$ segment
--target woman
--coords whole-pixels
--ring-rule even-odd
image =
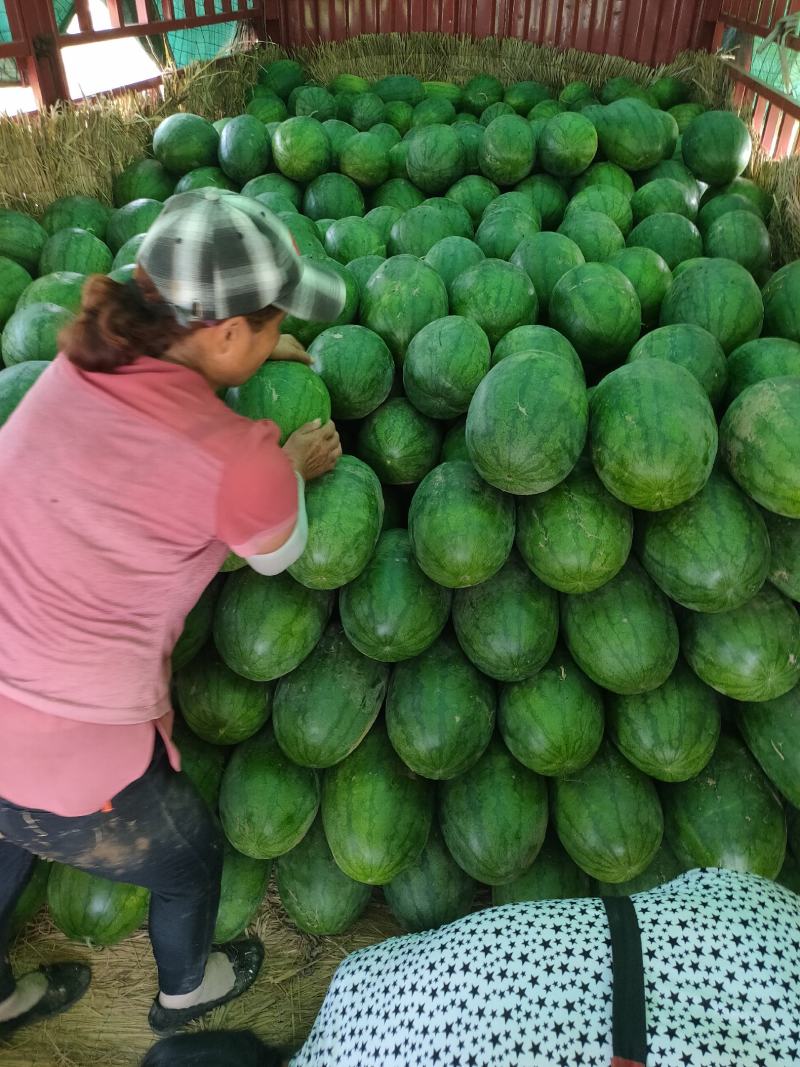
[[[294,1067],[608,1067],[795,1067],[800,1063],[800,898],[780,886],[749,874],[717,869],[692,871],[659,888],[627,898],[586,899],[513,904],[476,913],[440,929],[393,939],[351,955],[339,966],[307,1043],[288,1064]],[[245,1034],[176,1037],[151,1050],[142,1067],[284,1067],[285,1059]]]
[[[303,483],[333,468],[341,451],[334,425],[303,427],[280,448],[278,427],[237,417],[217,397],[218,390],[245,382],[267,358],[307,358],[299,347],[278,337],[284,311],[315,320],[335,320],[344,303],[342,279],[301,260],[285,227],[256,200],[208,189],[172,197],[141,247],[134,281],[125,286],[100,277],[89,280],[78,319],[63,338],[63,350],[0,432],[0,544],[0,1020],[0,1041],[22,1026],[62,1011],[82,995],[89,983],[88,967],[58,964],[14,981],[6,958],[9,919],[37,855],[151,890],[150,934],[159,974],[159,993],[149,1015],[154,1030],[166,1034],[247,990],[264,960],[261,944],[247,940],[210,951],[220,891],[222,843],[216,824],[184,774],[171,735],[168,662],[189,610],[232,549],[263,574],[277,574],[300,557],[306,537]]]

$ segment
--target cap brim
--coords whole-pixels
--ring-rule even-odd
[[[306,260],[301,260],[302,273],[300,280],[293,289],[274,302],[275,306],[298,318],[308,321],[333,322],[341,315],[345,305],[347,293],[346,284],[339,274]]]

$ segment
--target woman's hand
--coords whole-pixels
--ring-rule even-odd
[[[292,336],[287,334],[281,334],[277,344],[270,356],[271,360],[296,362],[308,365],[312,364],[313,360],[300,342]]]
[[[312,480],[332,470],[342,453],[340,439],[334,423],[330,421],[323,425],[317,420],[299,428],[288,438],[283,447],[284,451],[288,454],[297,472],[307,481]]]

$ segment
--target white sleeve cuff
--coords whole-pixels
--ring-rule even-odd
[[[255,571],[266,576],[274,576],[285,571],[300,558],[306,547],[308,536],[308,526],[304,492],[304,480],[300,474],[296,474],[298,485],[298,512],[297,519],[294,529],[286,542],[273,552],[247,557],[247,563]]]

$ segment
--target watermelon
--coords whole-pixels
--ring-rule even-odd
[[[211,123],[196,114],[177,112],[162,120],[157,127],[153,136],[153,151],[156,158],[168,172],[180,176],[197,167],[216,165],[220,136]]]
[[[499,189],[497,185],[484,176],[471,174],[457,180],[447,191],[445,195],[465,208],[475,224],[479,222],[485,210],[495,199],[499,194]]]
[[[667,841],[680,862],[689,867],[725,867],[773,879],[783,864],[786,848],[786,825],[783,810],[761,770],[740,741],[723,734],[711,760],[702,774],[664,790],[663,798]]]
[[[181,771],[191,783],[209,810],[216,815],[221,785],[228,750],[207,743],[201,740],[185,726],[181,719],[176,719],[173,734],[173,740],[181,754]]]
[[[146,889],[111,880],[61,864],[54,864],[51,870],[47,890],[47,903],[53,923],[67,938],[97,946],[112,946],[126,939],[145,922],[151,894]]]
[[[629,201],[636,190],[633,180],[626,170],[613,163],[607,161],[595,162],[586,170],[577,177],[573,185],[573,195],[577,195],[587,188],[594,186],[609,187],[624,194]]]
[[[609,104],[602,115],[597,132],[599,145],[607,160],[629,171],[642,171],[654,166],[665,155],[666,139],[664,127],[656,111],[642,101],[626,96]]]
[[[299,211],[303,198],[303,194],[299,185],[282,174],[276,173],[263,174],[251,180],[241,189],[242,195],[254,198],[265,193],[276,193],[289,199]],[[306,212],[310,217],[314,217],[310,212]],[[353,211],[352,214],[358,214],[358,211]]]
[[[516,118],[519,117],[511,106],[503,101],[499,101],[490,105],[480,114],[479,119],[480,124],[486,128],[498,117],[512,116]]]
[[[700,202],[700,185],[684,163],[678,159],[664,159],[648,170],[636,173],[637,183],[640,187],[651,182],[666,178],[676,181],[685,186],[691,195],[691,199],[696,213]]]
[[[359,651],[373,659],[385,662],[397,662],[419,654],[431,645],[441,633],[449,616],[452,593],[428,579],[415,560],[407,531],[393,528],[382,534],[372,558],[363,573],[341,592],[339,606],[341,621],[348,638]]]
[[[58,271],[52,274],[44,274],[29,285],[17,302],[17,310],[30,304],[57,304],[76,314],[80,307],[86,276],[75,271]]]
[[[235,672],[253,681],[269,681],[293,670],[313,649],[323,632],[331,611],[331,597],[327,592],[308,589],[285,574],[266,578],[246,568],[230,576],[222,592],[214,616],[214,638],[222,659]]]
[[[633,285],[640,303],[643,326],[651,327],[657,323],[664,298],[672,283],[672,274],[667,264],[660,255],[651,249],[643,247],[632,247],[623,249],[608,258],[608,264],[621,271]]]
[[[414,110],[411,105],[404,101],[388,101],[385,105],[385,113],[386,121],[392,125],[402,136],[412,127]]]
[[[524,352],[548,353],[562,357],[572,368],[578,377],[583,378],[583,369],[579,358],[570,342],[561,334],[549,327],[538,325],[516,327],[503,337],[496,346],[492,355],[492,365],[507,357]]]
[[[507,87],[503,98],[518,114],[527,116],[528,112],[537,104],[551,97],[551,90],[545,85],[536,81],[520,81],[511,84]]]
[[[675,119],[681,134],[683,134],[693,120],[699,115],[703,114],[706,110],[703,105],[696,102],[689,102],[676,105],[668,109],[669,112]]]
[[[36,859],[30,876],[9,917],[9,931],[12,942],[38,914],[46,903],[47,895],[47,888],[52,864],[42,860]]]
[[[28,361],[53,360],[58,352],[58,338],[61,331],[72,322],[74,317],[71,311],[52,303],[34,303],[18,309],[10,318],[3,329],[1,349],[3,360],[7,367]]]
[[[708,111],[693,119],[682,133],[681,150],[684,162],[698,179],[712,186],[719,186],[731,181],[743,173],[749,163],[752,149],[752,142],[747,125],[734,113],[727,111]]]
[[[430,784],[414,775],[397,756],[383,727],[377,725],[347,758],[326,772],[323,788],[322,815],[325,834],[336,862],[343,872],[357,881],[372,885],[386,884],[419,859],[428,839],[433,817],[433,797]]]
[[[394,917],[405,929],[413,932],[437,928],[469,913],[477,887],[475,880],[459,867],[450,854],[438,829],[434,828],[422,853],[417,861],[384,886],[384,896]]]
[[[631,79],[625,76],[617,76],[606,80],[600,90],[600,101],[604,104],[609,104],[617,100],[628,96],[632,92],[637,92],[640,87]]]
[[[339,159],[339,166],[342,173],[365,189],[374,189],[384,184],[389,176],[389,151],[378,137],[366,132],[359,133],[348,139],[341,149]]]
[[[220,167],[229,178],[241,185],[262,174],[268,169],[272,156],[270,139],[263,122],[252,114],[244,114],[233,119],[226,126],[220,137],[218,157]]]
[[[659,587],[673,600],[694,611],[713,613],[739,607],[751,599],[765,583],[770,563],[770,542],[765,523],[755,505],[722,472],[714,472],[698,495],[667,511],[641,514],[637,529],[637,553],[642,564]]]
[[[6,422],[25,394],[49,365],[49,361],[39,361],[32,360],[0,370],[0,427]]]
[[[769,280],[763,290],[764,319],[765,332],[800,342],[800,260],[786,265],[775,272]]]
[[[403,367],[403,383],[407,397],[420,412],[433,418],[450,418],[466,412],[473,394],[490,367],[490,345],[485,333],[474,321],[458,316],[448,316],[436,320],[423,327],[412,340],[408,347]]]
[[[406,766],[415,773],[434,780],[451,779],[465,772],[484,753],[493,733],[496,701],[493,684],[471,664],[452,636],[444,636],[420,655],[401,663],[395,668],[386,698],[386,725],[391,743]]]
[[[324,239],[325,249],[332,258],[344,264],[366,255],[377,255],[385,258],[386,248],[385,243],[381,236],[367,220],[354,216],[335,220],[327,227]]]
[[[442,464],[425,476],[415,492],[409,513],[408,530],[414,554],[423,572],[440,585],[450,588],[461,588],[483,582],[498,570],[508,557],[514,539],[514,506],[512,500],[483,483],[469,463],[460,462]],[[457,525],[460,537],[454,542],[449,532]]]
[[[443,97],[447,99],[455,106],[460,105],[462,94],[461,88],[452,82],[434,81],[423,81],[423,87],[425,92],[426,98],[437,97]]]
[[[405,178],[391,178],[372,193],[371,200],[371,207],[390,205],[398,207],[402,211],[406,211],[423,203],[424,199],[424,194]]]
[[[252,419],[269,419],[277,423],[281,431],[280,444],[284,443],[295,430],[317,419],[324,424],[331,418],[331,403],[323,378],[303,364],[286,361],[268,361],[246,382],[241,386],[228,390],[226,401],[231,408],[239,414]]]
[[[102,241],[104,239],[111,209],[95,198],[81,195],[60,197],[49,205],[41,220],[41,225],[51,236],[60,230],[70,228],[80,228],[93,234]]]
[[[149,199],[137,199],[115,210],[110,217],[106,235],[106,243],[115,255],[127,241],[138,234],[146,232],[160,214],[164,206],[162,202]],[[80,268],[80,262],[75,264]]]
[[[761,220],[757,205],[742,195],[732,193],[716,197],[703,205],[697,217],[697,226],[705,239],[712,226],[728,214],[742,212],[751,214],[756,220]]]
[[[214,579],[205,589],[196,603],[186,617],[183,629],[173,649],[171,664],[173,672],[177,672],[197,655],[212,633],[214,612],[221,587],[219,579]]]
[[[361,573],[372,555],[383,522],[383,501],[380,483],[371,468],[354,456],[342,456],[334,469],[309,484],[305,491],[308,525],[308,539],[303,555],[287,569],[295,580],[312,589],[335,589],[351,581]]]
[[[347,269],[355,279],[360,299],[370,278],[385,260],[383,256],[360,256],[347,264]],[[390,380],[394,378],[394,361],[385,343],[376,335],[372,335],[378,339],[388,355],[391,369]],[[358,381],[352,382],[348,381],[345,390],[358,389],[359,385]],[[332,396],[333,411],[335,415],[335,404]],[[370,335],[373,331],[367,331]],[[337,389],[342,387],[338,384]]]
[[[593,124],[584,116],[576,113],[566,112],[555,115],[547,120],[540,134],[537,146],[538,163],[544,171],[557,177],[573,177],[585,171],[595,157],[598,146],[598,133]]]
[[[630,557],[622,570],[602,588],[580,595],[569,595],[562,598],[561,611],[562,630],[569,650],[578,665],[593,681],[614,693],[634,695],[652,690],[663,684],[672,672],[678,655],[678,629],[668,601],[636,561]]]
[[[546,492],[527,497],[518,502],[516,544],[528,567],[547,585],[564,593],[585,593],[601,587],[618,573],[628,558],[633,536],[633,518],[630,509],[607,491],[588,462],[580,460],[566,479]]]
[[[283,99],[287,99],[292,91],[305,83],[307,79],[305,71],[300,63],[291,59],[278,59],[259,69],[258,74],[259,82],[267,87]]]
[[[377,94],[370,92],[365,92],[357,95],[350,110],[350,121],[355,128],[360,131],[367,131],[376,125],[385,121],[386,114],[384,102]]]
[[[382,482],[390,484],[413,484],[420,481],[437,463],[441,446],[442,433],[439,425],[419,412],[404,398],[397,397],[389,400],[370,414],[361,425],[358,436],[358,453],[374,470]]]
[[[708,397],[694,376],[684,367],[658,359],[644,359],[629,363],[605,376],[592,396],[590,416],[590,437],[592,461],[602,482],[619,499],[633,507],[648,511],[660,511],[674,507],[695,495],[708,480],[717,453],[717,427]]]
[[[416,135],[410,140],[406,162],[408,177],[415,186],[427,193],[443,192],[463,175],[465,167],[464,151],[458,132],[450,126],[435,124],[416,128]]]
[[[13,313],[23,295],[31,286],[33,280],[30,273],[14,260],[0,256],[0,328],[6,323]]]
[[[580,671],[564,648],[557,648],[549,662],[535,675],[502,687],[498,707],[498,725],[505,744],[519,762],[539,774],[558,777],[571,775],[587,765],[594,756],[602,740],[604,727],[603,706],[600,690]]]
[[[42,251],[39,263],[39,273],[43,275],[63,271],[88,274],[105,274],[112,268],[113,256],[108,246],[89,231],[77,228],[62,229],[48,239]]]
[[[665,839],[662,843],[654,858],[645,870],[639,875],[627,881],[616,883],[597,882],[597,889],[601,896],[630,896],[636,893],[642,893],[657,888],[670,882],[686,871],[685,866],[679,861]]]
[[[676,324],[655,329],[641,338],[630,351],[627,362],[631,363],[639,360],[658,359],[677,364],[683,367],[693,375],[706,392],[713,407],[718,406],[724,397],[728,378],[728,366],[723,349],[715,337],[702,327],[691,324]],[[631,250],[630,252],[647,250]]]
[[[530,123],[519,115],[513,113],[499,115],[487,123],[484,135],[480,142],[478,153],[479,167],[484,176],[502,188],[514,185],[526,177],[533,169],[535,145],[533,133]]]
[[[702,255],[703,247],[701,235],[692,221],[683,215],[672,212],[660,212],[646,217],[634,227],[627,239],[627,247],[643,247],[651,249],[661,256],[671,270],[683,261]]]
[[[453,209],[446,212],[429,201],[407,211],[397,220],[391,228],[387,245],[391,255],[410,255],[420,258],[425,257],[434,245],[444,238],[453,236],[472,237],[472,227],[468,212],[452,201],[443,201]]]
[[[585,897],[591,895],[591,881],[584,871],[577,867],[563,848],[555,835],[549,833],[532,866],[512,881],[492,888],[492,905],[496,906],[532,901],[556,900]]]
[[[547,792],[543,779],[518,763],[498,739],[493,739],[486,751],[468,771],[440,786],[440,825],[446,845],[460,867],[477,880],[493,886],[508,882],[522,874],[535,859],[544,841],[548,811]]]
[[[439,275],[430,267],[410,255],[398,255],[390,258],[374,273],[367,284],[362,298],[361,315],[362,324],[382,337],[400,365],[413,336],[429,322],[444,317],[448,312],[447,292]],[[414,291],[414,300],[410,303],[407,294]]]
[[[453,103],[449,100],[442,96],[428,97],[415,106],[412,113],[412,126],[443,125],[450,125],[455,118],[456,112]]]
[[[531,122],[536,121],[545,121],[557,114],[560,114],[568,110],[566,106],[559,101],[552,99],[546,99],[535,105],[528,113],[527,117]]]
[[[245,117],[259,123],[263,132],[269,136],[269,124],[280,123],[288,117],[288,111],[285,102],[274,94],[258,95],[251,99],[246,106],[246,115],[240,117]],[[220,132],[221,137],[234,120],[230,120]]]
[[[721,186],[711,186],[706,189],[701,200],[701,206],[714,199],[731,194],[740,195],[754,205],[763,219],[769,221],[774,203],[774,197],[768,191],[751,179],[740,176]]]
[[[322,124],[330,142],[332,164],[338,167],[343,147],[350,139],[358,133],[357,129],[348,122],[341,121],[340,119],[335,118],[327,120]]]
[[[691,323],[701,326],[717,338],[727,355],[746,342],[760,335],[764,314],[764,306],[757,286],[751,275],[739,264],[731,261],[710,259],[702,261],[685,270],[675,279],[662,304],[660,323],[666,325],[677,323]],[[665,215],[652,217],[664,219]]]
[[[658,78],[650,85],[649,90],[654,96],[659,107],[665,109],[687,102],[691,87],[683,80],[675,76],[663,75]]]
[[[549,353],[522,352],[508,357],[496,364],[479,385],[469,406],[466,428],[467,448],[478,472],[486,481],[500,489],[520,495],[543,492],[561,481],[573,467],[584,446],[587,426],[587,400],[583,380],[573,373],[564,374],[564,359]]]
[[[539,221],[531,216],[529,212],[511,208],[506,210],[487,212],[479,226],[475,235],[475,242],[487,258],[510,260],[521,241],[540,231]]]
[[[387,242],[392,228],[394,225],[403,214],[399,209],[390,205],[382,205],[367,212],[364,219],[377,231],[384,242]]]
[[[629,233],[632,225],[632,201],[626,193],[609,185],[602,184],[591,184],[574,195],[567,208],[567,216],[577,211],[583,210],[607,215],[615,224],[625,237]]]
[[[663,685],[647,693],[634,696],[610,695],[607,702],[607,719],[609,735],[622,754],[635,766],[655,779],[670,782],[684,781],[700,773],[706,765],[714,752],[720,732],[720,698],[702,682],[680,659],[672,674]]]
[[[798,342],[777,337],[763,337],[744,344],[732,352],[727,362],[728,379],[727,388],[727,403],[731,403],[749,386],[768,378],[791,376],[800,376],[800,346]]]
[[[519,183],[516,187],[516,191],[524,192],[541,219],[541,225],[544,230],[553,230],[560,224],[568,203],[568,197],[566,192],[563,188],[552,176],[544,174],[535,174]]]
[[[441,462],[460,461],[469,461],[465,438],[465,419],[462,418],[452,425],[444,437],[441,453]]]
[[[417,77],[410,75],[390,75],[377,80],[372,87],[372,91],[380,97],[386,103],[393,101],[403,101],[414,107],[425,98],[425,90],[421,82]]]
[[[586,767],[567,778],[555,779],[553,791],[554,825],[561,843],[574,862],[591,877],[610,883],[626,881],[643,872],[654,858],[662,841],[664,820],[656,789],[650,780],[627,760],[606,740]]]
[[[558,631],[557,596],[530,572],[516,554],[512,553],[506,563],[493,577],[473,587],[459,590],[455,595],[453,603],[453,623],[461,647],[474,664],[487,675],[501,681],[512,682],[532,677],[544,666],[553,651]]]
[[[771,782],[792,805],[800,804],[800,778],[798,760],[797,730],[800,723],[800,690],[796,687],[781,697],[758,703],[742,703],[738,705],[737,718],[739,729],[749,749]]]
[[[496,77],[486,74],[479,74],[467,81],[462,90],[462,105],[466,111],[479,115],[489,106],[502,100],[504,95],[504,89],[502,84]]]
[[[617,225],[608,215],[595,211],[580,209],[573,212],[568,211],[557,232],[569,239],[580,248],[586,262],[599,262],[607,260],[625,247],[625,238]]]
[[[198,737],[210,743],[224,746],[237,744],[251,737],[263,727],[271,711],[272,695],[270,687],[262,683],[250,681],[234,673],[212,651],[196,658],[176,674],[175,682],[179,705],[185,722]]]
[[[289,759],[300,766],[324,768],[339,762],[358,746],[375,721],[383,702],[389,678],[389,668],[359,653],[348,640],[339,624],[333,623],[327,630],[309,657],[292,672],[279,681],[274,698],[273,726],[278,744]]]
[[[326,330],[315,339],[308,351],[314,361],[313,368],[325,384],[330,397],[332,414],[335,419],[352,419],[363,418],[382,404],[389,394],[393,382],[394,365],[390,350],[377,334],[361,326],[345,325]]]
[[[41,254],[49,235],[41,225],[29,216],[17,211],[6,209],[0,209],[0,255],[14,261],[32,274],[36,273]]]
[[[134,162],[114,177],[112,184],[113,203],[116,207],[120,207],[134,200],[143,198],[164,201],[172,195],[175,189],[176,181],[175,176],[167,171],[161,162],[155,159],[146,158]]]
[[[379,139],[386,151],[390,153],[392,149],[401,144],[402,139],[399,130],[387,120],[376,124],[371,127],[369,131],[375,139]]]
[[[541,221],[538,210],[534,207],[530,196],[518,188],[497,195],[484,209],[482,217],[484,221],[488,219],[497,212],[511,210],[524,213],[530,219],[536,222],[538,227]]]
[[[511,264],[526,272],[533,283],[542,315],[547,315],[553,290],[562,277],[572,268],[583,264],[585,260],[582,250],[576,243],[563,233],[541,232],[527,237],[519,243],[510,259]]]
[[[277,168],[283,175],[293,181],[302,182],[309,182],[328,170],[331,157],[330,140],[320,121],[316,118],[299,116],[288,119],[280,124],[272,139],[272,149],[274,161]]]
[[[271,873],[271,861],[250,858],[239,853],[226,842],[223,865],[220,902],[213,935],[215,944],[224,944],[238,938],[247,928],[255,917],[266,895]]]
[[[641,306],[634,287],[621,271],[606,264],[586,263],[569,269],[556,283],[551,293],[549,307],[551,325],[567,337],[583,360],[589,365],[598,367],[616,363],[625,356],[639,336],[641,325]]]
[[[685,184],[670,178],[656,178],[642,185],[631,198],[630,205],[633,216],[633,222],[637,224],[653,214],[670,213],[682,215],[693,221],[697,215],[698,195]]]
[[[437,241],[430,248],[425,256],[425,263],[436,271],[445,284],[448,294],[451,294],[454,281],[458,276],[484,260],[485,256],[482,250],[472,241],[464,237],[456,236],[447,236]]]
[[[337,105],[333,95],[320,86],[309,85],[298,89],[294,98],[293,115],[300,117],[310,117],[321,123],[326,120],[337,116]]]
[[[729,407],[720,425],[720,451],[734,479],[751,497],[768,510],[792,518],[800,518],[800,436],[800,378],[787,376],[762,380],[744,389]]]
[[[127,266],[135,266],[137,257],[140,249],[146,237],[146,233],[136,235],[125,242],[115,256],[112,263],[112,270],[116,270],[121,269]],[[86,275],[76,275],[84,280]]]
[[[706,684],[727,696],[739,701],[756,702],[775,699],[792,689],[800,679],[800,620],[795,606],[771,585],[766,584],[750,601],[734,609],[714,614],[687,613],[681,621],[681,636],[683,652],[691,667]]]
[[[793,600],[800,601],[800,522],[767,512],[762,512],[768,530],[771,549],[770,571],[768,577],[770,582],[783,593]],[[0,390],[2,390],[3,375],[0,371]],[[0,400],[0,422],[2,422],[2,404]]]
[[[535,290],[529,277],[521,269],[499,260],[486,260],[467,270],[453,281],[451,291],[451,309],[454,314],[473,319],[484,330],[492,346],[514,327],[535,322],[538,308]]]
[[[769,266],[771,254],[771,243],[767,229],[760,217],[748,210],[728,212],[718,219],[709,229],[705,237],[704,247],[707,255],[711,257],[720,257],[732,260],[740,264],[751,273],[757,274]]]
[[[298,845],[276,861],[276,880],[282,904],[293,923],[305,933],[317,936],[330,936],[344,933],[360,916],[370,901],[371,888],[352,879],[338,867],[326,839],[321,819],[318,819]]]

